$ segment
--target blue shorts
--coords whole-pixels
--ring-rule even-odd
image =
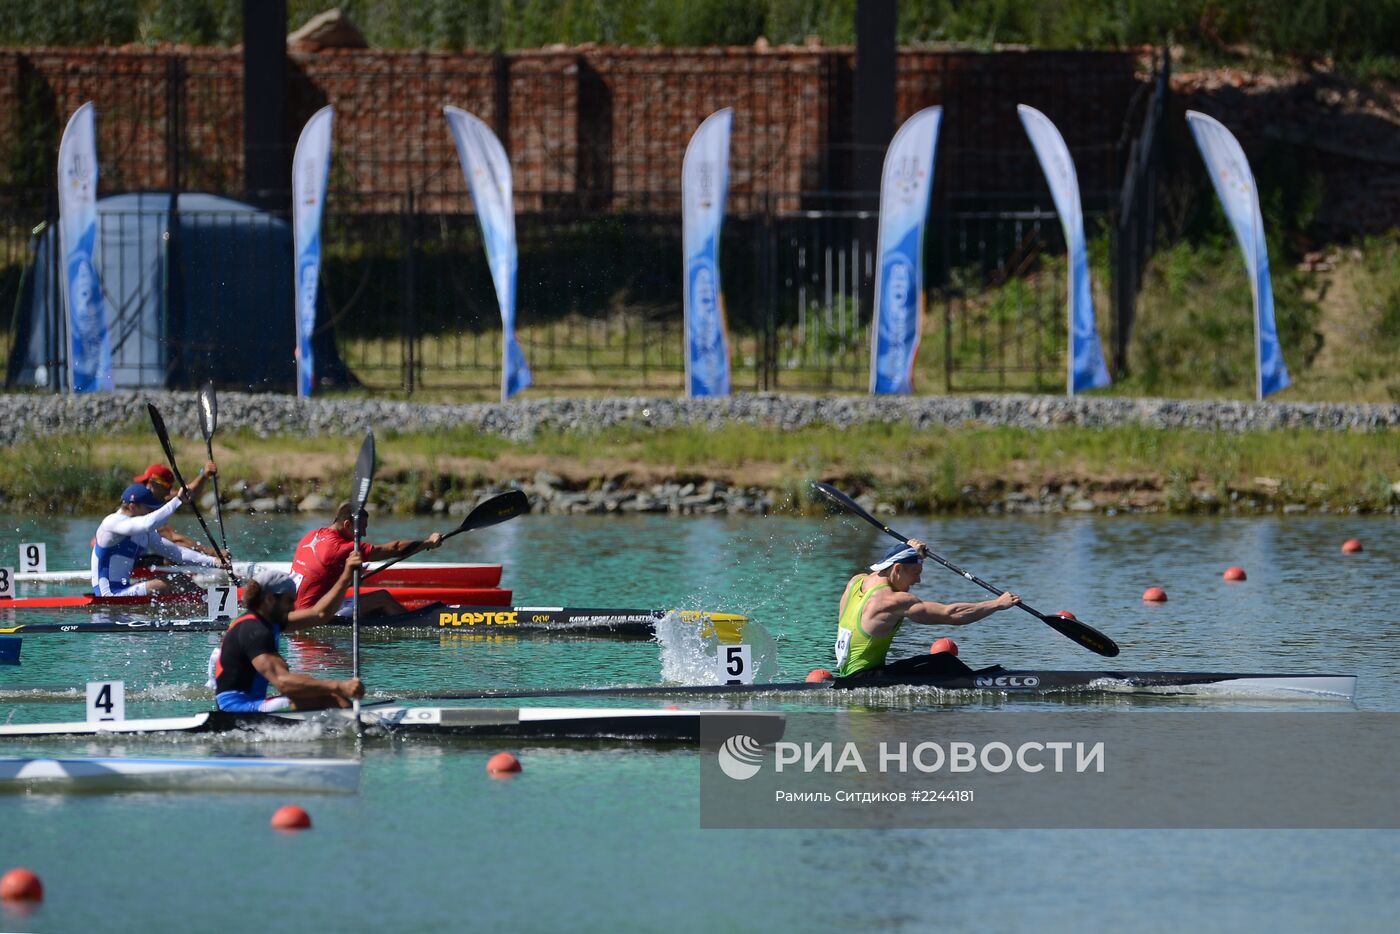
[[[152,582],[148,580],[136,582],[110,581],[103,577],[94,589],[94,596],[150,596],[149,587]]]
[[[291,709],[291,700],[283,695],[270,698],[257,696],[248,692],[236,691],[225,691],[216,696],[218,710],[226,712],[269,713]]]

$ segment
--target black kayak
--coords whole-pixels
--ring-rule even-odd
[[[1213,693],[1219,695],[1352,701],[1355,697],[1356,675],[1332,674],[1012,669],[994,666],[955,674],[871,673],[823,681],[733,684],[624,686],[577,689],[547,689],[531,691],[485,691],[457,693],[432,693],[432,697],[445,700],[590,696],[704,696],[749,694],[804,694],[891,689],[926,689],[992,692],[1013,695],[1039,695],[1101,693],[1165,695]]]
[[[657,624],[667,618],[669,610],[588,608],[469,606],[438,603],[399,615],[361,618],[360,627],[372,631],[414,631],[465,635],[551,635],[649,639],[655,637]],[[113,619],[65,623],[18,623],[0,628],[0,634],[99,634],[120,633],[131,634],[223,632],[228,627],[229,619]],[[749,620],[743,615],[689,610],[679,612],[683,621],[709,624],[722,633],[739,631]],[[337,618],[330,623],[307,631],[350,628],[350,618]]]

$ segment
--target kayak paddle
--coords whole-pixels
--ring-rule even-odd
[[[147,403],[148,413],[173,474],[180,487],[188,489],[178,466],[168,432],[162,416],[154,404]],[[205,534],[211,547],[218,553],[223,566],[235,585],[241,585],[241,580],[234,574],[232,562],[219,551],[218,545],[204,517],[191,495],[189,505]]]
[[[529,511],[528,497],[521,490],[512,490],[487,498],[472,509],[457,528],[443,535],[443,541],[460,533],[488,527],[510,520]],[[367,572],[362,576],[367,579],[422,550],[422,542],[417,542],[411,550],[405,554],[391,559]]]
[[[217,402],[213,383],[209,382],[201,389],[199,397],[199,410],[201,430],[205,440],[209,460],[213,462],[212,439],[217,426]],[[225,552],[229,551],[227,543],[217,476],[216,472],[212,478],[216,509],[216,518],[220,533],[220,540]]]

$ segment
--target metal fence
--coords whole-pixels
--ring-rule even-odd
[[[745,155],[734,171],[720,250],[735,389],[864,390],[868,384],[876,194],[823,188],[851,162],[849,144],[809,139],[813,128],[791,122],[799,80],[729,62],[655,76],[657,98],[648,100],[645,61],[612,62],[610,74],[629,74],[627,94],[606,91],[598,73],[561,77],[539,61],[449,63],[427,56],[396,59],[426,100],[454,87],[508,132],[517,173],[518,327],[539,391],[680,391],[683,383],[679,191],[658,184],[652,163],[679,163],[688,129],[667,116],[684,88],[705,88],[694,105],[702,110],[740,97],[751,110]],[[500,384],[500,319],[478,229],[449,138],[431,108],[373,134],[375,114],[394,102],[376,99],[338,118],[337,134],[354,132],[360,144],[337,153],[323,225],[320,336],[345,363],[347,376],[377,392],[490,397]],[[923,391],[993,389],[1054,390],[1063,386],[1066,349],[1064,240],[1038,165],[1014,118],[1016,88],[999,81],[994,70],[953,60],[915,59],[901,67],[898,90],[901,115],[960,86],[947,101],[925,252],[926,306],[916,385]],[[1046,53],[1045,108],[1126,104],[1107,115],[1079,114],[1078,127],[1099,123],[1115,132],[1067,139],[1076,160],[1094,254],[1096,305],[1116,348],[1125,347],[1137,279],[1151,241],[1153,178],[1165,81],[1138,82],[1121,95],[1121,79],[1077,76],[1071,61]],[[99,143],[105,194],[140,174],[177,188],[238,193],[243,153],[231,130],[243,113],[226,60],[166,62],[141,94],[116,92]],[[6,342],[17,332],[24,276],[33,276],[33,226],[54,216],[51,161],[26,184],[0,189],[0,307],[14,310]],[[179,323],[165,329],[152,379],[193,382],[212,376],[237,386],[208,339]],[[316,89],[357,79],[351,70],[326,67],[292,76],[296,114],[326,102]],[[27,106],[70,112],[94,78],[90,74],[45,81],[51,98]],[[837,59],[820,59],[822,100],[805,104],[830,115],[844,106],[846,82]],[[206,288],[247,272],[250,253],[232,241]],[[52,341],[51,373],[63,371],[62,341]],[[291,384],[290,318],[281,363]],[[265,211],[268,224],[286,222],[284,210]],[[794,146],[806,153],[800,165],[784,157]],[[991,99],[1009,113],[978,112]],[[216,302],[189,314],[215,315]],[[119,313],[131,303],[108,296]],[[109,157],[127,168],[109,173]]]
[[[397,212],[364,212],[333,195],[324,219],[319,328],[360,383],[377,391],[493,393],[500,381],[500,317],[477,222],[471,214],[418,211],[408,193]],[[678,390],[682,389],[681,234],[678,214],[640,210],[626,213],[536,212],[518,216],[519,269],[517,300],[519,336],[541,391]],[[719,250],[735,388],[862,390],[868,384],[875,213],[867,210],[779,210],[792,196],[779,193],[752,200],[759,209],[727,216]],[[917,381],[921,390],[1052,389],[1063,383],[1065,296],[1062,234],[1054,212],[1013,198],[951,197],[930,224],[925,247],[927,302]],[[119,352],[147,384],[169,381],[180,369],[192,380],[229,375],[195,362],[210,354],[196,330],[171,320],[157,348],[144,340],[141,361]],[[220,262],[205,263],[207,304],[197,311],[215,331],[238,323],[226,283],[246,277],[250,268],[281,283],[290,306],[291,270],[250,266],[255,244],[231,241]],[[14,313],[10,334],[20,333],[24,276],[44,275],[57,282],[56,268],[33,270],[30,232],[15,228],[0,248],[6,264],[0,286]],[[149,329],[139,296],[105,281],[114,335]],[[157,251],[148,264],[154,270],[171,268],[161,243],[121,236],[129,220],[107,215],[100,223],[104,242],[126,242],[125,251]],[[43,316],[59,334],[58,289],[49,288]],[[64,369],[62,340],[49,340],[51,375]],[[279,337],[290,380],[291,312]],[[217,223],[217,213],[182,211],[183,223]],[[1108,320],[1108,304],[1100,298],[1101,319]]]

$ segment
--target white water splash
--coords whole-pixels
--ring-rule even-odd
[[[720,670],[719,653],[720,641],[713,628],[701,622],[683,620],[678,612],[672,611],[656,624],[656,637],[660,647],[663,682],[691,685],[724,683]],[[742,642],[750,646],[756,682],[775,681],[778,672],[777,645],[771,634],[760,624],[751,620],[743,627]],[[708,630],[710,635],[702,636],[702,630]]]

